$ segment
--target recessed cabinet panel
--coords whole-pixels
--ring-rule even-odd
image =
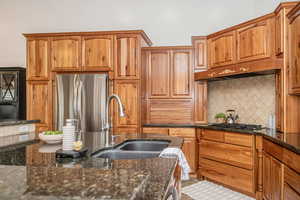
[[[150,58],[148,70],[148,81],[150,94],[150,98],[165,98],[170,96],[169,84],[170,82],[170,60],[169,56],[170,56],[168,51],[153,51],[151,52],[150,53]]]
[[[27,119],[30,120],[40,120],[39,126],[42,126],[51,127],[52,121],[51,122],[52,116],[52,90],[51,81],[27,81]]]
[[[289,43],[290,51],[289,57],[290,69],[290,93],[293,94],[300,94],[300,16],[298,16],[289,26],[289,31],[290,39]]]
[[[277,160],[268,154],[264,152],[263,159],[263,195],[264,199],[269,200],[280,200],[281,198],[281,193],[282,173],[282,164]]]
[[[182,150],[188,162],[191,169],[191,173],[195,173],[198,167],[197,168],[198,163],[197,154],[198,153],[197,148],[197,140],[194,138],[184,138],[184,142],[182,148]]]
[[[240,61],[246,61],[263,58],[270,57],[270,47],[271,49],[270,42],[270,31],[271,31],[269,19],[265,21],[259,22],[248,26],[237,30],[237,60]]]
[[[81,70],[81,44],[81,37],[79,36],[71,36],[67,37],[58,37],[52,38],[51,43],[51,59],[52,69],[56,71],[76,71]]]
[[[191,99],[151,99],[149,103],[149,106],[147,110],[148,114],[149,124],[154,123],[152,124],[159,123],[171,123],[175,124],[177,123],[181,124],[185,123],[189,123],[193,122],[193,100]]]
[[[210,67],[212,68],[225,65],[232,64],[235,62],[236,58],[236,36],[235,31],[231,31],[233,32],[226,33],[216,37],[209,39],[208,44],[209,51]]]
[[[49,80],[50,73],[49,64],[49,42],[48,38],[44,38],[38,39],[29,39],[27,42],[27,79],[30,80]]]
[[[195,87],[194,91],[195,99],[195,120],[196,123],[207,123],[207,82],[205,81],[201,82],[195,82]]]
[[[118,37],[117,40],[117,58],[116,77],[119,78],[125,78],[138,79],[139,77],[138,55],[139,54],[138,45],[138,38],[136,37]]]
[[[116,115],[117,127],[127,126],[137,126],[139,121],[138,114],[140,112],[139,109],[140,102],[139,93],[139,89],[140,85],[138,80],[119,80],[114,83],[116,83],[115,88],[115,93],[118,94],[121,99],[124,106],[124,110],[126,115],[125,117],[119,117],[118,110],[116,107]]]
[[[279,55],[283,53],[284,45],[284,10],[282,10],[276,15],[275,20],[275,49],[276,55]]]
[[[195,38],[193,42],[194,51],[195,53],[195,70],[200,70],[202,71],[207,69],[207,41],[206,37],[202,37],[200,38]]]
[[[100,71],[110,69],[114,68],[113,67],[113,39],[114,37],[109,35],[107,35],[102,36],[87,36],[83,37],[82,42],[82,50],[83,56],[82,54],[83,61],[82,63],[84,70],[96,71]]]
[[[172,97],[179,97],[177,98],[184,97],[191,97],[192,95],[191,89],[192,83],[192,63],[191,65],[192,59],[192,51],[190,50],[176,50],[172,51],[172,65],[171,72],[172,72],[171,76],[172,84],[171,82],[172,90]]]

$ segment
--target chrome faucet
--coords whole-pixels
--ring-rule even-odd
[[[105,147],[109,147],[110,145],[110,130],[111,126],[109,118],[110,108],[110,104],[112,100],[113,99],[115,98],[117,102],[119,111],[119,116],[121,117],[125,117],[124,109],[120,98],[118,95],[114,94],[113,94],[107,98],[105,110],[106,115],[105,118],[105,122],[103,130],[105,131]]]

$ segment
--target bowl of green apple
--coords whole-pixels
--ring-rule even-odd
[[[62,142],[63,134],[63,132],[61,131],[45,131],[39,134],[40,141],[41,140],[45,142],[45,143],[52,144],[57,144]]]

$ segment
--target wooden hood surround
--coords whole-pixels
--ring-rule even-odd
[[[284,23],[285,14],[281,14],[282,7],[291,8],[295,6],[296,2],[288,2],[284,3],[281,3],[274,12],[263,16],[240,24],[217,32],[204,37],[198,36],[193,36],[192,39],[196,53],[198,47],[195,41],[199,41],[199,38],[205,41],[205,47],[201,46],[202,51],[208,51],[204,54],[207,62],[205,67],[197,71],[194,75],[195,80],[214,80],[218,79],[250,76],[274,73],[278,70],[282,69],[284,65],[283,53],[284,47],[283,43]]]

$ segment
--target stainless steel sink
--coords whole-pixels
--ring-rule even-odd
[[[125,151],[158,151],[160,152],[169,145],[170,141],[164,140],[137,140],[133,141],[126,141],[117,147],[119,149]]]
[[[113,160],[132,159],[142,159],[158,157],[161,151],[165,148],[170,144],[170,141],[166,140],[127,140],[111,149],[103,149],[93,153],[92,156],[94,158],[108,158]]]

